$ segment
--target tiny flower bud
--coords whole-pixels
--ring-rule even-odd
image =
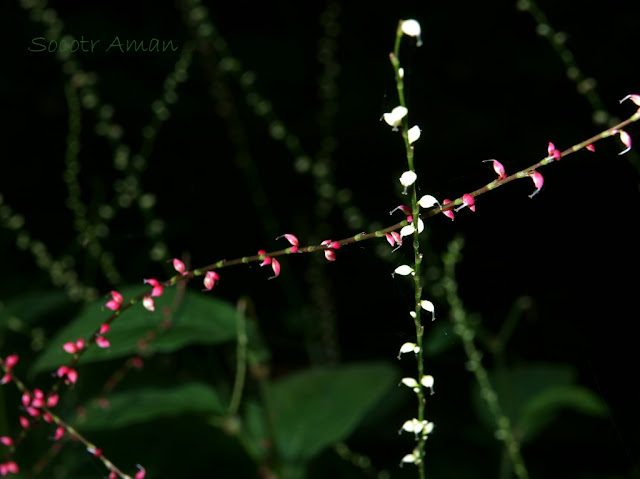
[[[110,329],[110,325],[106,323],[103,323],[100,328],[99,330],[99,334],[102,335],[106,334]]]
[[[414,270],[408,265],[402,265],[398,267],[394,270],[395,274],[398,274],[404,276],[415,273],[414,272]]]
[[[54,440],[58,440],[62,437],[63,437],[65,431],[64,427],[61,426],[57,428],[54,434]]]
[[[174,269],[179,273],[184,274],[188,274],[185,270],[185,264],[180,260],[176,258],[172,259]]]
[[[404,70],[401,66],[399,69],[398,67],[398,74],[401,80],[402,79],[404,78]]]
[[[96,337],[96,344],[101,348],[108,348],[110,347],[110,343],[108,339],[107,339],[103,336],[100,336]]]
[[[11,370],[17,363],[19,359],[19,356],[14,354],[15,355],[10,355],[6,358],[4,363],[7,369]]]
[[[59,395],[57,394],[53,394],[48,397],[46,402],[47,406],[47,407],[51,408],[55,407],[58,403],[59,399]]]
[[[412,19],[402,21],[401,25],[401,29],[404,34],[412,37],[416,37],[417,41],[417,46],[422,46],[421,33],[421,27],[418,21]]]
[[[595,152],[595,148],[593,144],[590,144],[586,146],[586,149],[592,152]]]
[[[412,127],[407,131],[407,132],[409,144],[411,144],[418,140],[420,138],[421,132],[420,128],[416,125]]]

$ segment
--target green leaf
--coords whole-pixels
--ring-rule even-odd
[[[82,430],[102,430],[117,429],[134,424],[149,422],[157,418],[178,416],[185,414],[223,414],[225,409],[220,398],[215,390],[206,384],[198,383],[189,383],[169,388],[149,388],[110,394],[108,408],[103,408],[95,403],[87,408],[86,419],[81,424]]]
[[[366,363],[343,366],[336,368],[321,368],[309,370],[289,376],[271,385],[270,394],[277,439],[277,445],[282,459],[293,464],[307,461],[327,446],[347,438],[388,390],[397,383],[398,374],[395,368],[386,363]]]
[[[502,371],[498,374],[490,372],[489,379],[497,394],[501,408],[511,421],[512,427],[518,429],[523,443],[530,441],[547,427],[555,418],[560,409],[565,408],[589,415],[601,415],[606,413],[606,406],[594,393],[583,387],[574,385],[576,374],[572,366],[561,364],[554,365],[546,364],[538,364],[518,367],[508,371]],[[474,392],[474,403],[479,417],[490,429],[495,430],[495,422],[477,386]]]
[[[17,320],[28,324],[36,321],[49,312],[54,311],[70,303],[67,294],[61,291],[53,290],[54,291],[31,292],[9,300],[0,311],[0,330],[6,329],[11,322]]]
[[[166,288],[163,295],[155,299],[155,312],[147,311],[141,304],[137,304],[122,313],[111,325],[110,331],[105,335],[112,345],[107,349],[101,349],[93,345],[80,358],[80,364],[116,359],[137,353],[139,340],[146,340],[149,351],[171,352],[182,348],[190,344],[217,344],[234,340],[236,336],[236,326],[237,312],[232,305],[217,298],[201,293],[186,291],[178,309],[172,317],[171,325],[167,328],[161,327],[163,319],[163,308],[172,305],[177,288]],[[110,315],[111,311],[104,309],[105,298],[88,306],[66,327],[62,329],[50,343],[48,348],[37,358],[32,367],[32,372],[50,371],[68,362],[70,356],[62,350],[62,345],[69,341],[75,341],[79,338],[88,339]],[[125,301],[147,290],[149,287],[138,286],[121,289]],[[248,334],[253,334],[252,323],[247,323]],[[147,340],[150,333],[154,336],[154,340]]]

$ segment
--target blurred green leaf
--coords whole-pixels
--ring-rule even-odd
[[[388,390],[397,383],[398,374],[395,368],[386,363],[367,363],[343,366],[335,368],[321,368],[308,370],[285,378],[271,385],[270,394],[277,437],[277,444],[282,459],[292,465],[307,461],[330,444],[346,439]]]
[[[552,365],[548,364],[538,364],[519,367],[498,373],[489,373],[489,378],[498,396],[498,400],[503,411],[509,418],[513,427],[518,429],[522,437],[522,442],[530,441],[547,427],[555,418],[560,409],[564,408],[590,415],[602,415],[606,413],[606,405],[591,391],[575,384],[576,373],[571,366],[563,364]],[[479,417],[491,430],[495,430],[495,422],[477,385],[474,391],[474,406]]]
[[[6,329],[12,319],[15,318],[25,323],[31,323],[48,313],[69,304],[69,299],[66,293],[56,290],[51,291],[31,292],[12,299],[6,302],[0,312],[0,330]]]
[[[81,424],[82,430],[101,430],[116,429],[135,424],[148,422],[160,417],[170,417],[185,414],[223,414],[225,409],[220,398],[215,390],[206,384],[196,383],[189,383],[169,388],[149,388],[112,394],[108,397],[109,405],[106,409],[102,407],[95,402],[87,408],[86,418]]]
[[[436,321],[429,329],[429,331],[423,343],[423,350],[426,355],[430,357],[436,356],[448,350],[459,343],[456,335],[453,331],[453,323],[450,321]]]
[[[100,349],[94,345],[81,356],[80,364],[109,360],[134,354],[138,351],[138,341],[142,339],[147,340],[148,350],[163,352],[171,352],[190,344],[217,344],[233,340],[236,336],[236,324],[237,312],[232,305],[217,298],[187,290],[178,309],[172,317],[171,325],[167,328],[160,327],[163,317],[163,307],[172,305],[176,292],[176,288],[166,288],[162,296],[155,299],[156,307],[154,312],[147,311],[141,304],[137,304],[125,312],[111,324],[111,330],[105,335],[112,345],[107,349]],[[32,367],[32,372],[50,371],[68,362],[70,356],[62,350],[62,345],[66,342],[90,337],[112,312],[104,308],[105,298],[86,307],[67,327],[63,328],[51,342],[48,348],[37,358]],[[149,287],[137,286],[124,288],[120,291],[126,300],[145,291]],[[253,333],[252,323],[247,323],[248,335]],[[150,333],[155,337],[151,342],[147,339]]]

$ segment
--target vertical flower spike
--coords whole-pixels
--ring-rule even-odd
[[[204,285],[207,290],[211,290],[214,286],[216,282],[220,279],[218,274],[214,271],[208,271],[205,275],[205,277],[203,281]]]
[[[544,178],[539,172],[535,171],[529,175],[533,181],[536,188],[536,190],[528,197],[532,198],[540,191],[544,183]]]
[[[122,296],[119,292],[115,291],[111,291],[111,293],[112,299],[108,301],[105,305],[109,310],[115,311],[119,309],[123,301],[123,297]]]
[[[401,24],[401,29],[404,34],[412,37],[416,37],[418,47],[422,45],[421,34],[421,27],[418,21],[413,19],[403,20]]]
[[[454,212],[451,208],[450,210],[443,211],[442,213],[453,221],[454,219]],[[443,206],[447,206],[446,205],[451,203],[451,200],[447,199],[444,199],[443,202]]]
[[[407,115],[408,111],[407,107],[401,106],[396,106],[392,111],[388,113],[384,113],[382,117],[388,125],[392,126],[393,131],[397,131],[399,126],[401,126],[403,118]]]
[[[560,151],[556,149],[553,143],[549,141],[548,146],[548,157],[552,157],[556,160],[560,160],[562,155]]]
[[[462,205],[455,209],[456,212],[465,207],[469,207],[469,209],[473,212],[475,212],[475,198],[469,194],[464,194],[462,198]]]
[[[498,161],[494,159],[490,159],[488,160],[483,160],[483,162],[489,162],[489,161],[493,162],[493,168],[496,173],[498,176],[498,181],[506,178],[507,177],[504,166]]]

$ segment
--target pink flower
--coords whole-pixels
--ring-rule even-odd
[[[105,305],[109,310],[115,311],[119,309],[123,301],[123,297],[122,296],[119,292],[115,291],[111,291],[111,293],[112,299],[108,301]]]
[[[468,194],[464,194],[462,197],[462,205],[455,209],[456,212],[465,207],[469,207],[469,209],[473,212],[475,212],[475,199],[472,195]]]
[[[66,382],[69,383],[73,384],[77,382],[78,375],[76,371],[75,370],[64,365],[60,367],[59,367],[56,373],[58,377],[62,377],[66,376]]]
[[[329,248],[324,250],[325,258],[329,261],[335,261],[336,257],[335,250],[339,249],[340,245],[338,241],[333,241],[329,239],[330,240],[326,240],[321,243],[323,245],[327,245],[328,247]]]
[[[99,330],[99,334],[102,335],[106,334],[110,329],[110,325],[107,323],[103,323],[100,328]]]
[[[399,232],[393,231],[385,234],[387,240],[392,247],[397,243],[398,247],[402,245],[402,237]]]
[[[5,463],[0,464],[0,475],[3,476],[7,475],[9,473],[16,474],[20,471],[17,465],[14,461],[10,461]]]
[[[144,479],[146,474],[146,471],[142,466],[138,465],[136,466],[140,469],[139,470],[134,477],[134,479]]]
[[[498,181],[506,178],[507,177],[504,166],[498,161],[494,159],[489,159],[491,160],[483,160],[483,162],[492,161],[494,170],[498,176]]]
[[[296,253],[298,251],[299,241],[297,237],[295,235],[291,234],[285,234],[283,235],[279,236],[275,239],[277,240],[283,237],[289,241],[292,246],[290,249],[291,254],[292,253]]]
[[[21,397],[21,401],[24,407],[25,406],[26,407],[30,405],[31,401],[31,397],[29,392],[24,392]]]
[[[51,408],[55,407],[58,403],[59,399],[59,395],[57,394],[51,394],[47,399],[46,404],[47,402],[47,407]]]
[[[629,99],[635,104],[640,107],[640,95],[634,94],[630,94],[632,95],[628,95],[619,101],[621,103]]]
[[[62,347],[64,351],[70,354],[74,354],[80,350],[84,349],[84,340],[81,338],[74,343],[75,342],[69,342],[65,343]]]
[[[108,339],[107,339],[103,336],[97,336],[95,341],[97,345],[101,348],[108,348],[110,347],[110,343]]]
[[[556,160],[560,160],[562,155],[560,151],[556,149],[553,143],[549,141],[548,146],[548,157],[552,157]]]
[[[626,146],[626,149],[619,153],[618,155],[620,155],[624,154],[630,150],[631,149],[632,141],[630,135],[623,130],[612,130],[612,134],[619,134],[621,142]]]
[[[537,194],[541,189],[544,183],[544,179],[542,175],[538,172],[536,170],[529,174],[529,175],[533,181],[536,188],[536,190],[530,195],[528,196],[531,198]]]
[[[443,211],[443,214],[449,218],[453,221],[454,219],[454,212],[452,209],[448,209],[450,210]],[[447,206],[446,205],[451,203],[451,200],[447,199],[444,199],[443,202],[443,206]]]
[[[150,279],[145,279],[144,282],[153,286],[153,288],[151,294],[152,297],[157,297],[162,295],[163,293],[163,287],[159,282],[158,280],[152,278]]]
[[[217,280],[218,282],[219,280],[219,275],[214,271],[208,271],[205,275],[205,277],[203,281],[204,285],[207,290],[211,290],[214,286]]]
[[[172,262],[173,264],[174,269],[179,273],[183,275],[185,275],[189,273],[185,270],[185,265],[182,261],[177,258],[173,258]]]
[[[13,439],[7,436],[1,436],[0,438],[0,442],[5,445],[5,446],[10,447],[13,445]]]
[[[155,309],[155,304],[153,298],[150,296],[145,296],[143,299],[143,306],[149,311],[154,311]]]
[[[265,255],[265,259],[263,261],[260,265],[261,266],[270,265],[272,261],[271,257],[267,256],[266,255],[266,251],[264,250],[259,250],[258,253],[258,255]]]
[[[2,385],[6,384],[11,381],[12,377],[13,376],[9,373],[5,373],[0,380],[0,385]]]
[[[11,370],[17,363],[19,359],[19,356],[14,354],[15,355],[9,355],[5,360],[5,367],[9,370]]]
[[[272,258],[272,262],[271,264],[274,274],[274,276],[268,279],[272,279],[277,277],[280,273],[280,264],[278,260],[274,258]]]
[[[27,429],[28,428],[30,424],[28,419],[26,417],[22,416],[20,416],[19,419],[20,425],[25,429]]]
[[[57,428],[54,434],[54,440],[58,440],[64,435],[65,429],[61,426]]]
[[[586,146],[586,149],[592,152],[595,152],[595,148],[593,144],[590,144]]]

